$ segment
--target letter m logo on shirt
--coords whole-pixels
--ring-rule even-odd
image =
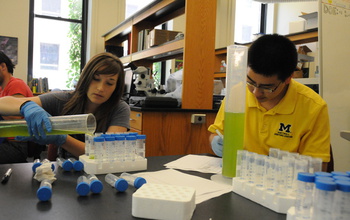
[[[288,125],[284,125],[284,123],[280,123],[280,126],[279,131],[284,132],[282,131],[289,133],[290,133],[290,130],[291,126],[289,123]]]

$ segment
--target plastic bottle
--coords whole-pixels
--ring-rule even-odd
[[[136,155],[140,158],[145,158],[145,151],[146,139],[146,135],[136,135],[137,140],[136,147]]]
[[[90,190],[91,192],[96,194],[102,192],[103,188],[103,184],[102,183],[96,176],[97,175],[91,174],[90,173],[87,177],[87,178],[89,182]]]
[[[66,171],[68,171],[72,170],[73,166],[73,163],[70,161],[63,158],[57,158],[56,161],[58,165]]]
[[[76,171],[82,171],[84,168],[84,164],[80,161],[74,158],[68,158],[68,159],[73,165],[73,169]]]
[[[337,189],[335,193],[332,211],[332,220],[341,220],[350,219],[350,181],[342,180],[336,180],[335,182],[337,185]]]
[[[122,178],[117,177],[117,176],[110,173],[105,176],[105,181],[110,185],[116,189],[117,191],[122,192],[126,191],[128,187],[128,184],[126,180]]]
[[[51,181],[47,179],[45,179],[41,181],[39,189],[37,191],[37,198],[41,201],[47,201],[51,199],[52,193],[52,188]]]
[[[80,196],[84,196],[88,195],[89,191],[90,193],[90,188],[89,181],[86,176],[81,175],[83,176],[78,177],[77,182],[76,191]]]
[[[332,217],[332,206],[334,198],[334,194],[336,189],[336,183],[334,182],[321,180],[317,180],[316,182],[316,186],[314,199],[313,204],[314,204],[313,208],[313,212],[312,219],[315,220],[330,220]]]
[[[122,162],[125,160],[125,136],[120,135],[115,137],[116,141],[116,155],[117,161]]]
[[[136,140],[136,136],[129,135],[125,137],[125,152],[126,158],[125,156],[125,161],[134,161],[135,159]]]
[[[311,210],[313,199],[313,193],[315,177],[315,174],[299,172],[297,177],[298,181],[297,185],[297,190],[295,203],[296,219],[309,219],[311,218],[311,214],[310,210]]]
[[[143,177],[139,177],[135,175],[133,175],[129,173],[124,172],[119,176],[124,179],[128,182],[128,184],[136,188],[137,189],[141,187],[142,185],[146,183],[146,181]]]

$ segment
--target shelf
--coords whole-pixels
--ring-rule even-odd
[[[183,39],[179,40],[173,41],[162,45],[137,52],[130,55],[131,57],[131,61],[135,61],[143,59],[150,59],[154,60],[162,58],[164,58],[176,55],[183,53],[184,41]]]
[[[299,82],[303,84],[318,84],[320,83],[320,79],[318,78],[293,78],[294,80]]]

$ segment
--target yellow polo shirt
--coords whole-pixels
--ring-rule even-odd
[[[253,94],[247,90],[246,96],[244,149],[261,154],[268,155],[269,148],[277,148],[291,152],[297,152],[303,155],[322,158],[324,162],[330,162],[330,128],[327,104],[318,94],[308,87],[291,79],[287,93],[279,103],[273,108],[268,111],[259,104]],[[225,99],[219,110],[214,123],[207,129],[214,134],[216,129],[228,136],[223,130],[224,124]]]

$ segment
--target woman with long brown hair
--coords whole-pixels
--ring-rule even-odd
[[[77,157],[85,153],[84,135],[45,135],[45,130],[51,132],[51,125],[48,119],[49,116],[84,114],[92,113],[96,118],[97,125],[96,132],[126,132],[129,128],[129,124],[130,108],[121,98],[123,94],[124,86],[124,68],[119,58],[109,53],[102,53],[95,56],[87,63],[82,72],[75,90],[70,92],[61,92],[49,93],[34,97],[28,98],[21,98],[5,97],[0,99],[0,115],[23,115],[28,125],[28,130],[31,137],[15,137],[19,140],[28,140],[36,142],[40,144],[54,144],[59,147],[60,156],[67,157],[73,156]]]

